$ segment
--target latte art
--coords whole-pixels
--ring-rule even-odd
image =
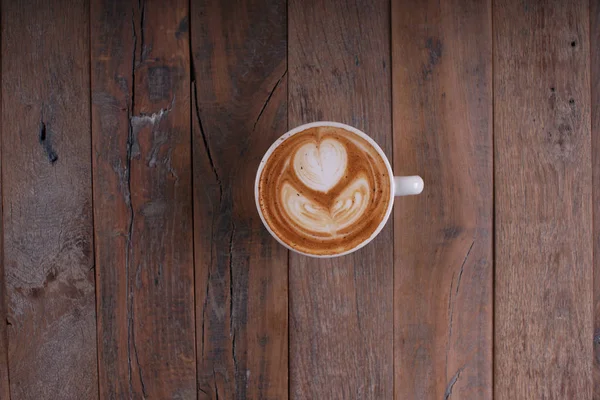
[[[368,141],[353,133],[337,127],[321,126],[308,129],[291,136],[278,146],[267,160],[259,179],[259,204],[266,222],[274,233],[289,246],[303,252],[316,255],[330,255],[342,253],[351,249],[370,238],[384,218],[390,201],[391,179],[385,163],[377,151]]]
[[[367,180],[363,178],[359,178],[348,187],[334,202],[330,208],[321,204],[312,201],[303,195],[300,195],[294,187],[288,183],[284,183],[281,192],[281,202],[285,205],[284,209],[291,221],[308,234],[313,232],[321,234],[328,234],[334,237],[338,236],[338,231],[351,225],[356,222],[366,212],[370,198],[370,193]]]
[[[312,189],[323,192],[327,192],[337,184],[342,177],[346,170],[347,164],[347,154],[343,145],[338,141],[334,139],[328,138],[319,143],[306,143],[300,147],[294,157],[294,171],[303,184]]]

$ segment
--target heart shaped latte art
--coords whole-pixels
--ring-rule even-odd
[[[328,137],[317,144],[310,142],[303,145],[299,148],[294,158],[293,165],[294,170],[299,179],[307,188],[326,193],[336,185],[344,175],[347,167],[348,158],[346,150],[343,144],[336,140]]]
[[[333,202],[330,208],[312,201],[303,195],[290,184],[286,182],[281,188],[281,199],[292,222],[308,233],[326,234],[335,237],[339,231],[357,222],[365,213],[368,207],[371,194],[366,176],[359,176],[340,193]]]

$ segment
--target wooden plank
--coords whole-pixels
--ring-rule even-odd
[[[391,222],[372,243],[355,253],[336,259],[313,259],[290,252],[290,396],[294,398],[391,398],[393,391],[393,325],[393,278],[392,274],[393,248]],[[289,19],[289,127],[312,121],[329,120],[347,123],[362,130],[374,138],[390,157],[392,146],[391,128],[390,24],[389,3],[383,0],[347,2],[340,0],[289,0]]]
[[[253,185],[259,162],[266,150],[287,128],[286,2],[282,0],[210,0],[191,4],[191,37],[195,76],[193,95],[195,102],[193,124],[194,193],[198,380],[200,398],[243,399],[284,399],[288,398],[287,277],[287,251],[273,240],[263,227],[255,207]]]
[[[392,28],[394,161],[395,173],[402,175],[420,174],[425,180],[425,191],[421,196],[397,199],[395,209],[394,312],[395,398],[465,398],[492,399],[492,323],[493,269],[492,242],[493,238],[492,157],[492,42],[490,1],[474,2],[451,0],[446,2],[428,1],[420,2],[392,1]]]
[[[52,2],[30,0],[22,2],[2,1],[2,131],[4,255],[8,311],[9,363],[12,399],[97,399],[97,360],[94,282],[89,100],[89,10],[87,1],[63,0]]]
[[[96,252],[100,398],[128,398],[190,399],[196,397],[196,381],[191,160],[188,2],[184,0],[165,2],[93,0],[90,13],[94,16],[91,32],[92,112],[94,197]]]
[[[495,315],[495,397],[504,399],[559,398],[592,399],[593,314],[592,229],[592,184],[590,118],[590,39],[588,2],[550,0],[524,3],[516,0],[494,1],[494,107],[496,256]]]
[[[8,367],[8,345],[7,330],[8,322],[6,308],[6,290],[4,274],[3,240],[0,240],[0,398],[10,400],[9,374]],[[2,140],[0,140],[0,199],[2,199],[1,177],[2,163],[2,148],[1,144]],[[0,218],[0,234],[3,239],[3,233],[2,218]],[[1,136],[2,116],[0,112],[0,134]],[[0,215],[2,215],[2,201],[0,201]],[[1,93],[1,86],[0,89],[0,105],[2,100]],[[0,67],[2,60],[2,54],[0,54]],[[1,79],[1,66],[0,68],[0,81]]]
[[[7,331],[8,321],[5,302],[6,288],[5,286],[3,262],[0,262],[0,398],[10,400],[9,374],[8,367],[8,344]],[[1,250],[2,244],[0,241],[0,257],[2,257],[2,252]],[[0,206],[0,216],[1,214],[1,204]],[[2,231],[0,227],[0,234]]]
[[[8,346],[7,327],[9,323],[6,310],[6,289],[4,276],[3,247],[2,241],[0,241],[0,269],[0,398],[10,400],[9,374],[8,365]],[[0,144],[0,171],[1,169],[1,142]],[[0,234],[2,234],[2,223],[0,220]],[[2,206],[0,201],[0,215],[2,215]],[[2,198],[1,189],[0,187],[0,199]]]
[[[593,234],[594,253],[593,259],[597,260],[600,255],[600,47],[600,5],[600,1],[590,1],[590,52],[591,88],[591,122],[592,156]],[[593,398],[600,399],[600,263],[595,261],[593,265],[594,283],[593,293],[594,299],[594,350],[593,379]]]

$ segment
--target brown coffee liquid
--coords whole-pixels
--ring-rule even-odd
[[[390,202],[391,179],[383,159],[372,145],[361,137],[342,128],[325,126],[310,128],[288,138],[277,147],[266,162],[259,178],[259,204],[264,217],[271,230],[284,242],[298,251],[314,255],[333,255],[343,253],[354,248],[371,237],[384,218]]]

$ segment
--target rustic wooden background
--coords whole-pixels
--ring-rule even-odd
[[[600,269],[593,266],[593,249],[600,249],[600,150],[600,1],[522,0],[131,0],[1,0],[1,218],[0,309],[0,399],[492,399],[600,399]],[[422,196],[397,199],[392,219],[375,241],[350,256],[320,261],[290,253],[272,239],[262,226],[253,202],[253,182],[258,162],[270,144],[290,127],[317,120],[334,120],[355,126],[373,136],[392,160],[397,174],[421,174],[427,185]]]

